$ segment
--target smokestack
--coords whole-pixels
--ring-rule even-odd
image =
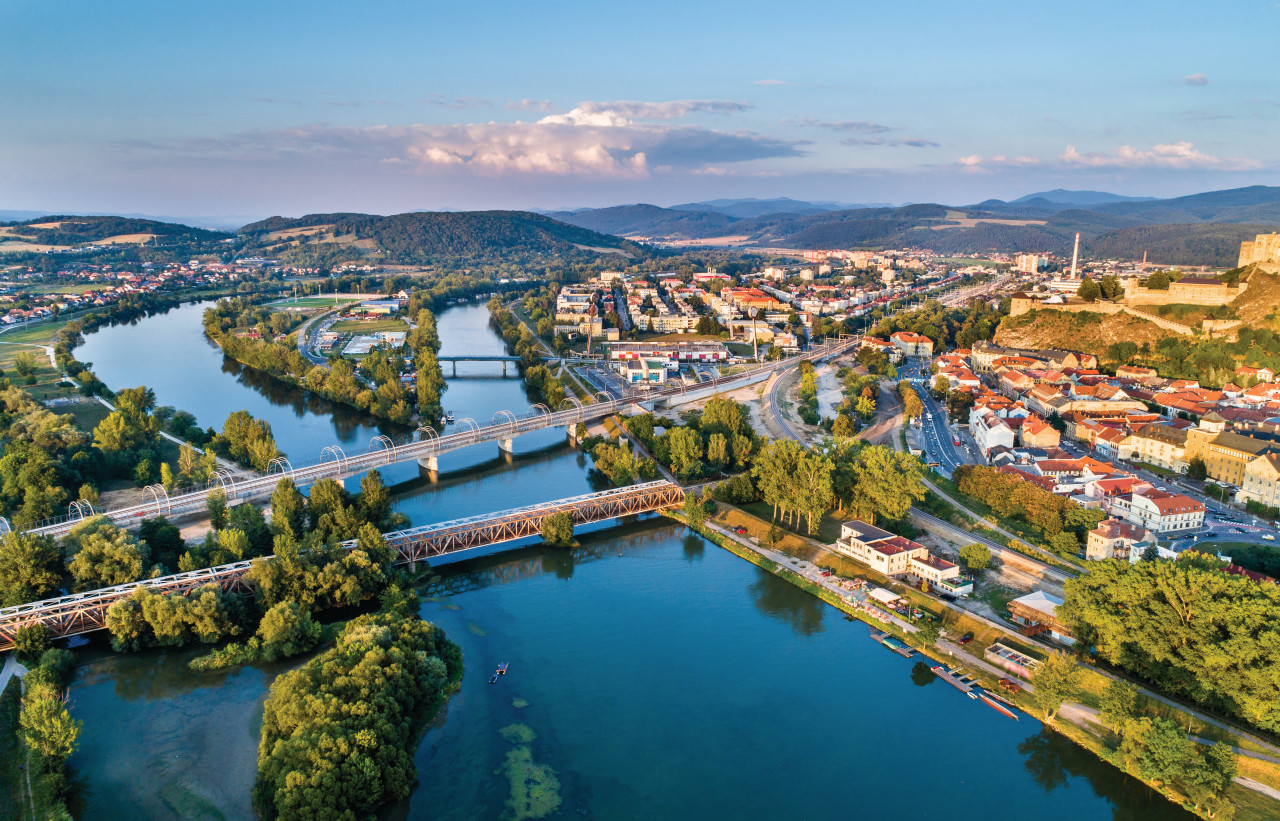
[[[1073,255],[1071,270],[1071,278],[1074,279],[1077,275],[1077,267],[1080,235],[1077,231],[1075,237]]]

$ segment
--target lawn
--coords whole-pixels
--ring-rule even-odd
[[[32,294],[83,294],[90,291],[98,291],[110,286],[102,283],[76,284],[65,284],[52,283],[48,284],[35,284],[19,286],[20,291]]]
[[[313,297],[301,297],[296,299],[286,298],[269,304],[273,306],[284,305],[303,307],[317,308],[324,307],[333,307],[337,304],[345,304],[351,302],[357,301],[357,298],[351,297],[339,297],[337,301],[331,296],[317,296]]]
[[[375,320],[342,320],[333,324],[328,330],[339,333],[357,333],[366,335],[382,331],[394,332],[399,331],[409,331],[408,327],[404,320],[397,318],[388,318]]]

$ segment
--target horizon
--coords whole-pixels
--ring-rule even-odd
[[[1280,152],[1272,136],[1280,116],[1280,100],[1270,82],[1267,16],[1280,22],[1276,4],[1207,9],[1189,5],[1084,3],[1068,17],[1050,9],[854,8],[816,2],[795,9],[662,5],[639,17],[623,8],[572,7],[542,18],[513,3],[497,7],[480,28],[465,9],[433,9],[394,1],[357,17],[335,3],[309,4],[307,14],[241,3],[194,11],[142,0],[124,22],[111,7],[18,3],[0,9],[0,71],[27,81],[0,87],[0,101],[14,116],[0,135],[0,206],[10,210],[217,215],[434,210],[563,210],[629,203],[689,203],[721,198],[792,198],[805,201],[974,203],[1060,188],[1162,198],[1280,181]],[[848,32],[825,47],[802,48],[819,20],[824,30]],[[1233,48],[1189,53],[1167,43],[1231,41]],[[23,32],[57,30],[58,48]],[[618,60],[619,36],[634,49],[634,61]]]

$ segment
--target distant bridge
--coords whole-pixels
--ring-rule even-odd
[[[28,532],[57,536],[64,535],[78,523],[99,514],[121,527],[137,526],[143,517],[185,515],[204,511],[211,492],[224,492],[229,505],[268,498],[282,478],[289,478],[299,487],[307,487],[324,478],[342,479],[403,461],[415,460],[426,470],[437,471],[439,455],[484,442],[497,442],[502,451],[514,453],[514,439],[522,434],[553,427],[567,427],[571,436],[577,424],[609,416],[635,404],[646,407],[673,406],[762,381],[775,371],[796,366],[800,358],[794,357],[749,368],[736,374],[714,378],[702,372],[699,382],[649,392],[639,397],[618,399],[600,391],[588,405],[573,397],[565,398],[562,409],[554,411],[542,404],[534,404],[521,417],[508,410],[497,411],[486,426],[466,417],[454,423],[460,431],[441,435],[429,427],[422,427],[401,442],[384,435],[372,438],[365,453],[347,454],[338,443],[324,447],[318,461],[295,465],[283,455],[272,461],[265,476],[236,477],[228,470],[219,470],[204,487],[175,489],[171,494],[159,483],[144,488],[145,503],[100,512],[85,501],[72,501],[67,515],[29,527]],[[841,353],[860,343],[855,337],[810,349],[804,358],[820,359]],[[0,532],[8,528],[8,523],[0,518]]]
[[[539,535],[544,518],[563,512],[570,513],[576,526],[671,508],[683,504],[684,492],[679,486],[662,480],[384,534],[387,543],[396,553],[395,564],[413,564],[442,556]],[[211,583],[228,592],[253,592],[244,577],[255,562],[272,558],[265,557],[0,609],[0,652],[13,648],[17,630],[30,625],[44,624],[57,639],[105,629],[108,607],[142,588],[158,594],[187,594]],[[348,550],[355,548],[355,539],[341,544]]]
[[[509,355],[457,355],[455,356],[436,356],[438,362],[449,362],[453,364],[452,375],[457,377],[457,362],[501,362],[503,374],[506,375],[508,363],[518,363],[523,361],[521,357]]]

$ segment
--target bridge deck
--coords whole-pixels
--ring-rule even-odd
[[[274,461],[266,476],[240,480],[223,470],[205,487],[178,489],[169,494],[160,484],[147,487],[148,502],[107,511],[89,511],[89,515],[100,513],[119,526],[136,526],[144,517],[181,515],[203,511],[210,493],[221,490],[230,504],[269,497],[282,478],[291,478],[298,487],[306,487],[323,478],[344,478],[403,461],[423,460],[483,442],[509,440],[534,430],[572,425],[609,416],[638,401],[675,403],[687,395],[696,396],[710,389],[731,389],[763,379],[776,370],[797,365],[799,356],[750,368],[735,374],[651,392],[640,398],[609,399],[584,405],[576,399],[565,400],[575,406],[553,412],[544,405],[533,405],[521,418],[506,410],[496,412],[487,426],[468,418],[457,421],[458,432],[440,435],[430,428],[420,428],[410,439],[397,442],[386,436],[374,437],[366,453],[348,456],[338,444],[323,448],[320,460],[295,466],[283,457]],[[75,502],[72,514],[30,528],[30,532],[61,537],[87,516],[80,510],[88,504]],[[809,350],[804,358],[820,358],[841,352],[859,343],[855,338]]]
[[[544,517],[568,511],[577,525],[651,512],[680,505],[685,497],[682,488],[667,481],[657,481],[384,534],[389,546],[397,552],[396,564],[405,564],[539,535]],[[18,629],[33,624],[44,624],[55,637],[66,637],[105,629],[108,607],[139,589],[147,589],[159,594],[185,594],[212,583],[227,591],[253,592],[244,577],[255,561],[264,561],[272,557],[255,559],[0,609],[0,651],[11,649]],[[355,539],[342,544],[348,551],[356,545]]]

